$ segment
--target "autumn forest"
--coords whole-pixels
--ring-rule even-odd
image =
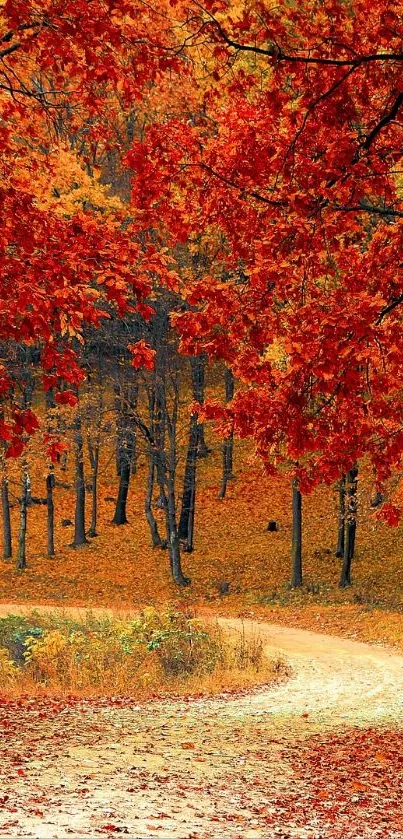
[[[265,837],[308,839],[400,839],[403,835],[401,800],[403,649],[403,7],[400,0],[126,0],[5,0],[0,7],[1,226],[0,231],[0,453],[2,524],[0,575],[0,723],[3,727],[0,799],[0,836],[162,835],[167,839]]]

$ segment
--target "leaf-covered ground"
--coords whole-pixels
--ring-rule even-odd
[[[392,529],[376,521],[369,505],[370,482],[361,484],[360,516],[352,590],[340,591],[337,586],[341,562],[335,558],[336,496],[331,489],[318,491],[304,501],[304,550],[305,584],[302,593],[288,590],[290,541],[289,486],[283,479],[267,479],[242,455],[243,466],[223,503],[217,501],[220,472],[219,448],[200,466],[195,553],[184,557],[184,564],[193,581],[192,588],[179,592],[170,580],[166,552],[151,550],[143,510],[145,476],[141,466],[130,490],[129,524],[121,529],[111,525],[116,483],[106,463],[101,478],[99,535],[85,550],[69,550],[72,530],[61,526],[63,518],[72,518],[73,500],[71,489],[56,490],[57,559],[45,558],[45,509],[38,505],[29,509],[28,569],[21,575],[11,563],[0,563],[0,614],[39,605],[93,607],[131,614],[144,604],[169,602],[196,607],[199,614],[255,616],[261,620],[377,642],[377,648],[350,647],[348,639],[315,637],[284,628],[271,633],[271,652],[280,648],[293,667],[293,678],[285,685],[238,699],[157,702],[135,708],[132,703],[34,699],[1,705],[0,835],[46,837],[97,835],[163,836],[167,839],[226,837],[292,837],[298,839],[403,839],[401,766],[403,758],[402,659],[391,657],[382,647],[387,642],[403,649],[402,616],[403,586],[403,528]],[[228,596],[219,596],[219,584],[225,580],[231,585]],[[40,495],[40,471],[33,476],[33,493]],[[269,518],[279,523],[278,533],[266,532]],[[18,507],[13,508],[14,528],[18,523]]]
[[[46,558],[46,510],[42,505],[29,508],[28,541],[28,569],[23,573],[17,572],[13,563],[0,562],[0,601],[48,603],[57,605],[108,606],[125,609],[155,603],[176,602],[227,614],[253,614],[267,620],[282,621],[305,627],[403,646],[401,627],[403,595],[403,527],[391,528],[376,519],[370,507],[371,485],[368,474],[361,484],[357,552],[352,571],[353,587],[349,590],[339,590],[340,561],[334,555],[337,524],[336,516],[337,494],[330,488],[321,489],[304,499],[304,589],[300,592],[289,591],[291,525],[289,484],[282,478],[266,478],[256,463],[248,462],[250,451],[245,443],[237,443],[236,455],[237,480],[229,485],[228,498],[223,502],[217,501],[221,464],[220,445],[215,439],[212,456],[200,462],[197,496],[196,548],[193,554],[184,556],[184,568],[192,579],[192,587],[180,592],[170,579],[167,552],[152,549],[143,510],[146,475],[141,465],[131,484],[128,508],[129,524],[121,528],[111,525],[117,484],[109,458],[102,465],[99,498],[99,536],[84,549],[72,550],[68,546],[72,538],[72,527],[61,527],[64,519],[73,519],[74,498],[72,489],[57,488],[55,495],[56,538],[57,554],[53,561]],[[43,478],[39,462],[33,470],[33,494],[40,495]],[[269,518],[278,521],[279,531],[272,534],[266,531]],[[219,588],[221,582],[229,582],[229,596],[220,597]],[[13,512],[15,534],[18,526],[18,509],[15,505]]]
[[[249,696],[157,702],[140,706],[128,701],[25,700],[1,705],[0,722],[2,729],[0,834],[15,837],[51,837],[108,835],[161,836],[170,839],[205,839],[212,836],[233,839],[279,837],[321,839],[403,839],[403,779],[401,771],[403,755],[403,656],[351,641],[268,625],[259,628],[268,650],[281,649],[293,665],[293,678],[277,687],[259,690]]]

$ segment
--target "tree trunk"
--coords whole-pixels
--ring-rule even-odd
[[[61,453],[58,458],[58,463],[60,464],[60,468],[62,472],[67,472],[68,467],[69,453],[67,447],[66,450]],[[66,421],[58,414],[57,420],[57,424],[56,433],[62,437],[67,431]],[[63,384],[61,386],[62,390],[66,389]]]
[[[164,374],[156,386],[156,403],[157,407],[156,422],[156,438],[158,446],[156,457],[157,474],[161,498],[163,502],[166,523],[167,545],[169,553],[171,572],[174,580],[178,585],[186,586],[192,581],[183,574],[181,563],[180,542],[176,514],[175,484],[176,468],[176,438],[177,414],[179,402],[179,392],[175,385],[174,405],[171,418],[168,413],[165,388],[166,386]],[[165,448],[166,437],[165,433],[166,427],[168,431],[169,450],[167,458]],[[161,428],[165,430],[161,435]]]
[[[190,424],[189,440],[186,461],[181,510],[179,526],[179,537],[185,544],[185,549],[187,553],[193,551],[194,543],[194,525],[195,513],[197,460],[199,437],[199,430],[197,414],[192,414]]]
[[[131,465],[133,453],[133,434],[131,429],[129,429],[126,421],[126,428],[125,437],[120,439],[119,458],[120,463],[119,470],[119,486],[114,517],[112,523],[118,525],[123,525],[128,523],[126,510],[131,471]]]
[[[118,525],[123,525],[128,523],[127,514],[126,510],[130,478],[130,459],[127,457],[121,459],[120,468],[120,474],[118,494],[116,504],[115,512],[112,523]]]
[[[149,465],[146,496],[145,501],[145,514],[150,530],[152,541],[152,547],[161,547],[163,543],[158,530],[158,524],[152,510],[152,503],[155,479],[155,458],[154,454],[151,450],[149,453]]]
[[[49,558],[53,558],[55,554],[54,535],[54,506],[53,491],[55,484],[55,478],[53,472],[50,470],[46,478],[46,490],[47,512],[47,554]]]
[[[164,452],[158,452],[157,457],[157,472],[161,498],[163,499],[166,526],[167,544],[169,555],[171,571],[174,581],[179,585],[187,586],[191,581],[184,576],[181,565],[180,546],[179,536],[176,519],[176,511],[174,485],[172,478],[169,478],[166,466],[166,458]]]
[[[180,543],[177,519],[175,486],[177,465],[177,436],[178,414],[180,402],[179,370],[176,358],[173,365],[169,342],[169,322],[167,310],[164,306],[153,320],[154,333],[153,342],[156,352],[153,379],[153,391],[150,403],[154,421],[150,424],[152,441],[154,449],[157,478],[165,515],[166,531],[171,571],[174,581],[181,586],[189,585],[190,581],[183,573],[181,565]]]
[[[55,394],[53,388],[49,388],[51,389],[45,391],[45,402],[47,410],[52,410],[56,408]]]
[[[228,482],[234,478],[233,471],[233,431],[230,435],[223,443],[223,461],[222,482],[220,491],[218,496],[221,501],[225,498],[227,489]],[[235,383],[233,374],[231,370],[226,367],[225,374],[225,399],[226,403],[231,402],[234,396]]]
[[[119,486],[114,517],[112,523],[118,525],[123,525],[128,523],[126,509],[130,479],[133,469],[135,470],[134,456],[135,452],[135,433],[132,418],[136,409],[138,393],[138,387],[136,383],[133,392],[128,385],[124,392],[119,387],[120,401],[120,411],[118,421],[117,458],[117,473],[119,477]]]
[[[148,473],[145,503],[145,511],[146,519],[150,529],[152,544],[153,547],[162,547],[163,543],[159,533],[157,521],[153,513],[153,500],[155,481],[156,467],[156,453],[154,447],[159,441],[155,440],[155,435],[158,430],[156,426],[156,416],[155,412],[156,404],[156,392],[155,381],[148,391],[149,424],[150,438],[148,441]],[[164,502],[162,498],[163,508],[164,510]]]
[[[75,424],[76,460],[76,477],[75,481],[76,495],[74,540],[71,547],[79,547],[89,543],[86,537],[85,518],[85,483],[82,430],[80,414],[78,414]]]
[[[197,403],[202,404],[204,403],[205,393],[205,373],[206,359],[204,355],[200,355],[190,359],[192,379],[193,394],[193,398]],[[198,423],[197,430],[198,437],[197,444],[197,455],[199,458],[203,458],[207,457],[211,450],[208,447],[205,440],[204,427],[204,423]]]
[[[345,540],[343,563],[339,586],[343,588],[351,585],[351,564],[354,556],[356,531],[357,513],[357,498],[358,468],[357,466],[348,472],[347,477],[347,514]]]
[[[54,466],[52,461],[48,462],[48,472],[46,478],[46,495],[47,517],[47,554],[48,558],[53,558],[55,554],[54,525],[54,500],[53,493],[56,483],[54,472]],[[47,420],[47,432],[50,437],[54,430],[54,422],[55,418],[52,413],[56,407],[56,403],[54,389],[51,388],[45,392],[45,400]]]
[[[346,476],[342,475],[339,485],[339,503],[338,526],[338,539],[337,543],[336,556],[340,558],[344,557],[345,535],[345,494]]]
[[[191,581],[183,573],[181,564],[180,545],[179,534],[176,519],[176,512],[174,484],[171,478],[167,475],[167,482],[166,503],[165,505],[166,511],[168,546],[172,575],[174,580],[178,585],[185,586],[189,585]]]
[[[88,447],[90,458],[92,473],[92,499],[91,518],[91,522],[88,534],[92,539],[98,536],[97,529],[98,498],[98,483],[99,461],[99,445],[98,441],[93,447],[90,440],[88,442]]]
[[[115,396],[114,402],[116,415],[116,442],[115,451],[116,473],[117,477],[121,477],[121,468],[122,462],[121,458],[122,438],[122,414],[123,412],[121,396],[121,388],[119,384],[115,384],[114,388]]]
[[[6,561],[12,557],[12,537],[11,522],[9,498],[8,485],[8,481],[6,477],[3,477],[2,482],[2,505],[3,527],[3,557]]]
[[[17,569],[22,570],[26,569],[26,542],[27,522],[28,490],[29,482],[26,464],[23,464],[22,470],[21,487],[20,512],[20,520],[18,540]]]
[[[296,480],[294,480],[292,486],[292,512],[293,516],[292,521],[292,571],[291,584],[294,589],[302,586],[303,579],[302,572],[302,497]]]

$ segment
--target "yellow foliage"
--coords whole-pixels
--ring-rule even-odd
[[[269,662],[263,654],[263,646],[258,638],[227,636],[216,626],[205,626],[184,612],[166,608],[160,611],[153,609],[145,610],[132,621],[108,617],[98,618],[89,613],[84,621],[55,614],[43,615],[36,611],[23,619],[13,615],[1,621],[0,671],[3,685],[15,693],[45,688],[52,692],[80,692],[101,695],[116,693],[135,695],[164,690],[186,692],[186,681],[191,680],[191,690],[204,685],[204,678],[208,676],[208,684],[235,685],[237,675],[240,685],[260,683],[280,674],[277,665]],[[7,656],[9,647],[17,657],[16,664]]]
[[[16,676],[16,666],[10,658],[8,653],[6,649],[0,647],[0,681],[2,685],[11,685],[15,682]]]
[[[110,188],[101,184],[99,171],[95,170],[93,175],[87,172],[82,163],[72,151],[62,146],[58,146],[52,151],[51,162],[53,174],[52,182],[44,181],[39,185],[36,201],[41,209],[50,211],[58,215],[71,215],[82,209],[90,209],[94,212],[101,212],[105,215],[123,210],[123,205],[119,198],[111,195]]]

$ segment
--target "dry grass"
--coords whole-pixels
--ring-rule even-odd
[[[216,694],[225,691],[240,690],[272,681],[286,675],[286,663],[266,660],[261,640],[256,636],[249,637],[244,633],[226,634],[215,624],[205,624],[192,615],[172,609],[159,610],[148,609],[129,620],[87,613],[85,620],[52,612],[34,612],[24,616],[13,615],[0,619],[0,676],[3,694],[9,697],[25,695],[83,696],[94,697],[116,695],[142,699],[163,695]]]

